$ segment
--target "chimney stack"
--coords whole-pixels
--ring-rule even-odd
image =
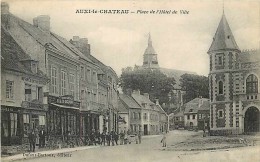
[[[143,94],[146,98],[150,99],[149,96],[149,94],[147,93],[143,93]]]
[[[81,38],[78,36],[73,36],[73,37],[70,41],[70,43],[74,45],[76,48],[86,56],[90,55],[90,44],[88,44],[88,39],[86,38]]]
[[[139,89],[137,90],[133,90],[133,93],[132,94],[140,95],[140,90]]]
[[[155,104],[158,105],[159,105],[159,99],[155,99]]]
[[[50,16],[48,15],[40,15],[33,19],[33,25],[41,29],[46,32],[50,32]]]
[[[1,13],[2,15],[9,14],[9,4],[6,2],[1,2]]]

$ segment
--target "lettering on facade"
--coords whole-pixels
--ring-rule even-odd
[[[69,95],[62,96],[58,97],[49,95],[48,98],[48,103],[52,103],[68,106],[72,106],[78,108],[80,108],[80,102],[74,101],[74,100],[73,96]]]

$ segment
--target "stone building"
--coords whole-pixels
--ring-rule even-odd
[[[210,122],[211,134],[215,135],[238,134],[252,132],[259,132],[260,125],[259,110],[260,109],[259,94],[260,58],[260,54],[259,50],[251,50],[241,51],[237,44],[227,21],[225,14],[223,13],[212,43],[208,51],[210,62],[209,84],[210,90]]]
[[[1,138],[2,152],[12,153],[13,149],[10,148],[6,150],[5,146],[12,145],[26,146],[24,144],[28,143],[28,135],[32,129],[36,131],[47,129],[46,118],[48,108],[47,103],[47,98],[45,94],[49,80],[45,74],[38,68],[38,61],[32,59],[16,42],[7,29],[8,25],[6,21],[9,17],[2,10],[1,37],[1,104]],[[24,149],[20,147],[16,147],[16,149]],[[36,142],[38,143],[38,138]]]
[[[33,95],[39,92],[42,102],[47,105],[40,106],[46,108],[46,116],[41,117],[41,121],[46,120],[45,124],[48,137],[46,138],[55,142],[60,140],[64,142],[70,137],[75,140],[80,139],[84,140],[84,137],[93,129],[101,131],[105,129],[112,130],[118,130],[117,89],[117,83],[118,79],[116,74],[112,68],[105,65],[90,54],[90,46],[85,38],[74,37],[73,41],[68,41],[64,38],[52,32],[51,29],[50,17],[46,15],[37,16],[33,20],[33,24],[28,23],[9,12],[9,5],[6,3],[1,3],[1,27],[11,36],[13,40],[24,52],[29,57],[21,60],[24,65],[32,67],[43,74],[47,78],[49,82],[45,81],[39,82],[40,85],[34,85],[38,82],[29,85],[30,79],[26,79],[25,96],[30,96],[29,92]],[[29,107],[27,102],[23,102],[23,107]],[[4,42],[9,46],[10,42]],[[34,107],[37,104],[33,103]]]

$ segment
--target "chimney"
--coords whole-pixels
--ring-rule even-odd
[[[139,89],[137,90],[133,90],[133,93],[132,94],[140,95],[140,90]]]
[[[1,13],[2,15],[7,14],[9,14],[9,4],[6,2],[1,2]]]
[[[50,16],[48,15],[40,15],[33,19],[33,25],[41,29],[46,32],[50,32]]]
[[[159,99],[155,99],[155,104],[158,105],[159,105]]]
[[[88,39],[86,38],[81,38],[78,36],[73,36],[73,37],[70,41],[70,43],[74,45],[76,48],[86,56],[90,55],[90,44],[88,44]]]
[[[149,94],[147,93],[143,93],[144,96],[149,99]]]
[[[127,89],[126,90],[126,95],[131,96],[132,96],[132,90],[133,89],[129,88]]]

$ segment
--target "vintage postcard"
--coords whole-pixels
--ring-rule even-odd
[[[81,0],[48,0],[44,1],[30,0],[1,0],[1,161],[78,162],[84,161],[103,162],[192,162],[255,162],[260,161],[260,39],[260,0],[165,0],[161,1],[149,0],[138,1],[134,0],[117,1],[107,0],[100,1],[96,0],[87,1]]]

